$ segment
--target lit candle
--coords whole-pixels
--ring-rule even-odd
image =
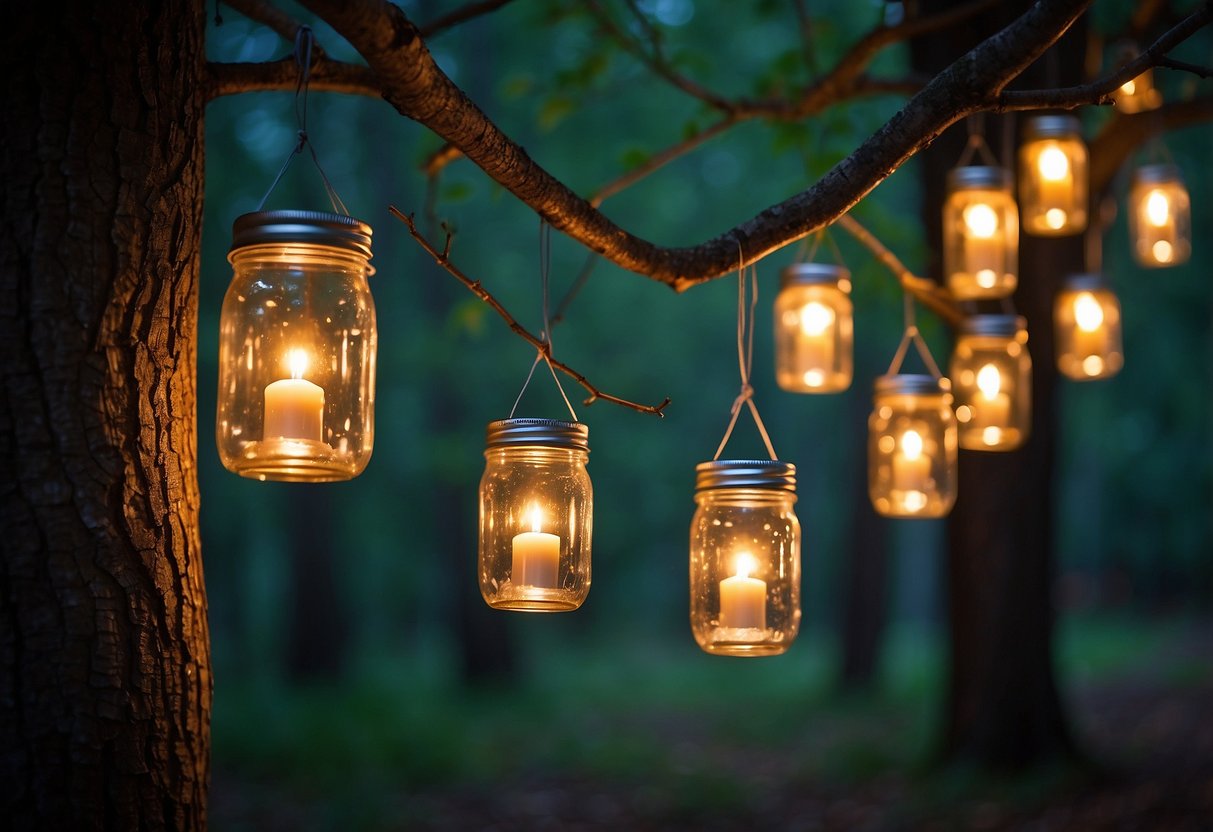
[[[291,377],[270,383],[264,390],[264,416],[263,439],[282,438],[323,442],[323,416],[325,395],[323,388],[303,378],[308,362],[307,352],[301,349],[290,350],[288,358]]]
[[[1004,272],[1005,238],[999,226],[998,214],[986,203],[975,203],[964,208],[963,217],[966,228],[964,235],[965,261],[964,266],[981,288],[992,289]]]
[[[1108,338],[1104,323],[1104,312],[1098,300],[1089,292],[1081,292],[1076,297],[1074,303],[1074,316],[1076,327],[1074,334],[1074,352],[1088,375],[1096,375],[1103,369],[1103,357],[1107,351]]]
[[[804,371],[804,381],[807,386],[818,387],[822,385],[834,362],[834,346],[833,327],[836,315],[830,307],[813,300],[800,310],[800,322],[802,337],[798,339],[798,364]]]
[[[512,565],[511,580],[514,585],[547,588],[554,588],[558,586],[558,570],[560,558],[561,540],[557,535],[541,532],[542,514],[538,506],[533,504],[530,511],[532,531],[520,533],[512,538]]]
[[[983,441],[988,445],[996,445],[1002,439],[1002,432],[1008,425],[1010,409],[1010,400],[1008,394],[1001,392],[1001,374],[994,364],[986,364],[978,372],[976,382],[981,393],[972,401],[975,407],[974,427],[982,429]]]
[[[720,627],[725,628],[765,630],[766,626],[766,582],[748,575],[757,569],[757,562],[753,555],[748,552],[742,552],[736,555],[734,563],[736,574],[720,581]]]
[[[1050,145],[1039,154],[1037,166],[1039,174],[1039,202],[1045,213],[1045,223],[1049,228],[1060,229],[1065,225],[1068,218],[1066,209],[1072,198],[1073,184],[1069,161],[1065,153],[1058,147]]]
[[[916,430],[908,430],[901,436],[900,448],[894,452],[892,463],[892,486],[894,490],[907,491],[922,491],[930,473],[930,459],[923,455],[924,444],[921,435]]]

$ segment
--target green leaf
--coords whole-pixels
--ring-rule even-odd
[[[574,100],[569,97],[557,94],[550,97],[543,103],[537,117],[540,128],[546,131],[552,130],[575,109],[576,104]]]

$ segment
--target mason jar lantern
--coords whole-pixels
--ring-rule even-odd
[[[959,446],[969,450],[1002,451],[1018,448],[1028,436],[1031,412],[1031,363],[1027,345],[1026,320],[1020,316],[1008,314],[980,314],[967,317],[962,323],[952,358],[949,375],[954,388]]]
[[[949,514],[956,498],[958,441],[949,380],[928,375],[890,374],[879,377],[875,382],[874,409],[869,420],[869,495],[875,509],[880,515],[902,518],[937,518]]]
[[[486,465],[480,484],[479,581],[482,595],[489,606],[499,609],[535,612],[559,612],[577,609],[587,597],[591,578],[592,486],[586,467],[589,452],[588,427],[582,423],[530,418],[513,418],[489,423],[486,434]]]
[[[1060,372],[1072,379],[1081,381],[1112,377],[1124,366],[1121,330],[1121,313],[1119,301],[1109,286],[1096,274],[1072,275],[1065,281],[1055,300],[1054,312],[1057,361]]]
[[[1191,249],[1190,198],[1178,168],[1171,164],[1156,164],[1139,167],[1135,172],[1129,198],[1129,225],[1134,257],[1139,264],[1148,267],[1166,267],[1184,263],[1190,258]]]
[[[1061,115],[1047,115],[1028,118],[1019,152],[1019,190],[1021,218],[1026,232],[1041,236],[1057,236],[1078,234],[1087,226],[1088,180],[1088,156],[1077,117]]]
[[[1131,114],[1156,109],[1162,102],[1161,92],[1154,86],[1152,69],[1146,69],[1143,73],[1127,81],[1111,94],[1117,109],[1126,114]]]
[[[696,467],[696,509],[690,529],[690,618],[695,640],[704,651],[717,655],[766,656],[785,652],[797,635],[800,621],[800,526],[793,509],[795,501],[795,466],[785,462],[760,460],[723,460],[701,463]]]
[[[248,213],[235,220],[229,260],[235,272],[223,303],[220,326],[219,382],[216,433],[221,462],[231,471],[254,479],[311,482],[346,480],[358,475],[366,466],[373,448],[376,341],[375,309],[366,279],[371,275],[371,226],[348,216],[309,211],[283,210]]]
[[[944,266],[949,288],[958,300],[969,300],[1001,298],[1010,295],[1016,288],[1019,226],[1018,210],[1011,193],[1012,179],[1008,170],[992,166],[960,166],[949,171],[947,182],[948,195],[943,210],[943,232]]]
[[[776,380],[781,388],[792,392],[811,393],[831,393],[846,390],[851,384],[853,361],[853,322],[849,271],[842,266],[811,262],[791,264],[781,272],[781,288],[774,305],[775,327]]]

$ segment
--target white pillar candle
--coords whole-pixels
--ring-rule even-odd
[[[1062,228],[1068,220],[1067,212],[1073,197],[1074,184],[1068,157],[1061,149],[1055,146],[1048,146],[1040,154],[1038,160],[1039,186],[1039,205],[1045,212],[1046,224],[1051,228]]]
[[[738,553],[735,562],[736,574],[720,582],[720,628],[753,629],[766,629],[766,583],[760,579],[749,577],[749,573],[755,570],[757,565],[753,555],[747,552]]]
[[[292,377],[270,383],[264,390],[264,408],[263,439],[282,438],[323,442],[323,416],[325,395],[323,388],[302,377],[307,365],[307,353],[297,349],[290,352],[288,359]]]
[[[986,364],[978,372],[976,381],[979,391],[973,400],[975,411],[974,419],[976,428],[1006,428],[1010,411],[1009,394],[1001,392],[1002,378],[998,368],[992,364]]]
[[[999,215],[986,203],[975,203],[965,208],[963,215],[965,224],[964,241],[965,260],[964,268],[981,288],[992,289],[1005,272],[1005,236],[999,226]]]
[[[1104,313],[1099,301],[1090,293],[1082,292],[1074,300],[1074,315],[1076,326],[1074,333],[1074,352],[1080,361],[1090,356],[1097,356],[1102,358],[1107,351],[1107,332],[1104,326]]]
[[[923,454],[923,441],[921,436],[916,430],[907,430],[902,436],[897,448],[894,452],[892,460],[892,489],[899,491],[924,491],[926,482],[929,477],[931,462],[929,458]]]
[[[554,588],[558,586],[558,581],[561,541],[557,535],[540,532],[542,514],[537,506],[532,506],[530,513],[532,531],[518,534],[512,539],[512,563],[511,580],[514,585],[547,588]]]
[[[827,375],[831,372],[834,362],[834,325],[836,316],[833,310],[825,305],[813,300],[800,310],[800,336],[797,340],[797,361],[807,387],[822,386]]]

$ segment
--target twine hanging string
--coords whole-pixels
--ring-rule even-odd
[[[754,390],[750,383],[753,354],[754,315],[758,297],[757,266],[751,266],[748,271],[744,265],[744,257],[739,243],[739,261],[738,276],[739,280],[737,322],[737,345],[741,386],[739,394],[732,404],[730,420],[721,442],[713,458],[714,462],[719,459],[730,438],[735,427],[743,405],[748,407],[772,461],[778,458],[753,398]],[[751,288],[747,315],[747,280]]]
[[[546,349],[539,349],[509,415],[512,419],[527,389],[537,367],[541,361],[545,362],[560,394],[574,422],[579,422],[578,418],[551,363],[551,356],[554,350],[554,344],[551,334],[552,329],[549,317],[549,280],[551,249],[551,228],[541,217],[539,235],[539,249],[543,326],[540,335],[540,342],[546,345]]]
[[[832,234],[829,233],[829,227],[822,227],[815,233],[802,239],[796,254],[795,263],[814,262],[818,251],[824,239],[828,242],[833,253],[836,265],[845,266],[840,249]]]
[[[294,106],[297,124],[297,142],[287,157],[275,178],[258,205],[258,211],[262,211],[267,201],[296,156],[306,147],[316,168],[322,179],[326,193],[335,213],[348,216],[349,212],[319,163],[316,151],[309,137],[307,126],[308,114],[308,97],[314,40],[314,35],[310,26],[301,25],[296,33],[294,56],[298,74],[295,91]]]
[[[961,167],[971,164],[975,155],[980,157],[981,162],[988,166],[998,167],[999,163],[986,141],[984,137],[985,117],[984,113],[971,114],[967,119],[968,139],[965,147],[955,167]]]
[[[942,378],[942,374],[916,324],[914,302],[913,297],[906,291],[903,297],[904,334],[886,375],[894,375],[899,373],[909,348],[911,342],[913,342],[929,371],[937,380]]]

